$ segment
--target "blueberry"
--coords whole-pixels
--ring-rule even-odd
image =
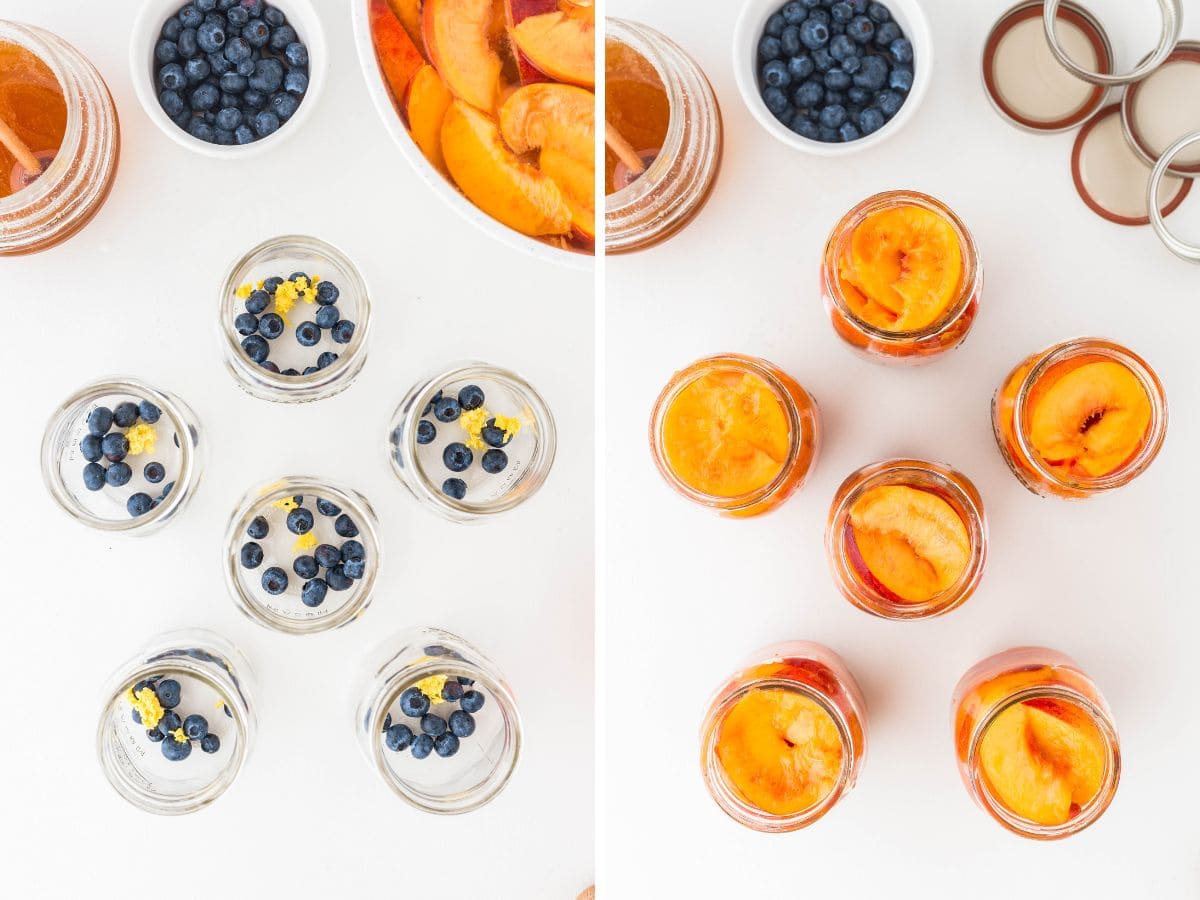
[[[241,35],[251,48],[259,49],[265,46],[269,40],[270,36],[270,29],[268,25],[260,19],[250,19],[242,29]]]
[[[163,756],[170,761],[181,761],[186,759],[190,755],[191,749],[191,743],[188,741],[178,742],[173,735],[167,734],[160,745]]]
[[[791,83],[792,77],[787,65],[779,59],[767,62],[762,68],[760,74],[761,84],[767,87],[780,88],[786,87]]]
[[[854,16],[854,11],[849,2],[834,2],[830,8],[831,17],[834,22],[838,22],[844,24],[849,23]]]
[[[193,4],[187,4],[177,14],[182,25],[186,28],[197,28],[203,21],[203,13]]]
[[[175,41],[183,29],[183,25],[177,16],[172,16],[166,20],[162,27],[160,34],[164,38],[168,40]]]
[[[174,40],[163,38],[156,43],[154,50],[154,56],[157,63],[163,65],[174,62],[178,59],[178,49]]]
[[[247,10],[239,5],[235,5],[227,11],[226,16],[229,25],[235,28],[242,28],[248,24],[250,16]]]
[[[429,735],[438,736],[446,733],[448,726],[446,720],[439,716],[431,713],[428,713],[421,717],[420,726],[422,732]]]
[[[489,449],[483,455],[481,461],[481,465],[484,471],[490,474],[497,474],[503,471],[507,466],[509,461],[506,453],[500,449]]]
[[[291,43],[297,42],[298,38],[294,29],[289,25],[284,24],[276,28],[272,33],[269,43],[270,49],[283,53]]]
[[[177,713],[170,711],[164,714],[156,727],[165,733],[170,732],[182,727],[182,719]]]
[[[474,733],[476,726],[473,716],[470,713],[463,710],[457,710],[450,714],[449,721],[450,732],[455,736],[460,738],[469,737]]]
[[[233,72],[233,64],[227,60],[222,51],[215,53],[209,53],[206,58],[213,75],[218,76],[218,86],[221,86],[219,78],[227,74],[237,74]],[[228,89],[222,87],[223,92]]]
[[[143,492],[138,492],[131,495],[128,499],[126,504],[128,513],[133,517],[137,517],[146,514],[153,506],[153,499],[147,494]]]
[[[384,736],[385,743],[389,750],[396,752],[400,752],[408,748],[413,742],[415,735],[409,726],[404,724],[395,724],[385,729]]]
[[[283,332],[285,326],[282,317],[275,313],[267,313],[260,318],[259,323],[259,330],[263,336],[272,340],[278,338]]]
[[[887,7],[880,3],[874,2],[868,6],[867,15],[876,23],[883,23],[888,22],[891,18],[890,12]]]
[[[317,303],[323,306],[328,306],[336,303],[340,295],[340,291],[334,283],[327,281],[322,281],[317,286]]]
[[[786,96],[783,91],[776,87],[769,87],[764,90],[762,94],[764,102],[768,109],[772,114],[777,116],[782,114],[788,107],[788,101]]]
[[[101,438],[89,433],[80,440],[79,446],[81,454],[86,461],[91,462],[98,462],[102,457],[103,453],[102,449]]]
[[[243,93],[247,89],[248,83],[246,78],[233,71],[228,71],[220,75],[219,82],[220,89],[224,92],[235,95]]]
[[[809,77],[813,72],[815,68],[812,58],[807,53],[803,53],[791,58],[787,64],[788,73],[793,81],[799,82]]]
[[[760,40],[758,47],[758,53],[760,58],[765,61],[781,58],[782,53],[781,44],[779,38],[771,35],[764,35]]]
[[[217,0],[193,0],[193,5],[202,12],[210,12],[217,8]]]
[[[328,568],[335,566],[341,561],[341,550],[332,544],[321,544],[316,547],[314,551],[314,556],[318,564],[323,567]]]
[[[139,414],[142,420],[150,424],[157,422],[161,415],[161,410],[154,404],[147,400],[143,400],[138,404]]]
[[[236,129],[234,133],[237,144],[242,145],[248,144],[255,141],[256,137],[252,129],[247,125],[243,124]]]
[[[452,477],[445,480],[441,487],[442,492],[453,499],[458,500],[462,500],[465,496],[467,488],[466,482],[461,479]]]
[[[457,420],[461,413],[461,408],[457,398],[442,397],[434,402],[434,415],[440,421],[446,423],[452,422]]]
[[[350,342],[354,334],[355,326],[353,322],[344,319],[337,322],[335,326],[331,329],[331,336],[335,343],[346,344]]]
[[[349,538],[357,537],[360,532],[351,518],[347,514],[342,514],[337,517],[334,524],[334,529],[337,534],[342,537]]]
[[[768,18],[764,26],[764,34],[778,38],[784,29],[788,24],[785,17],[780,13],[775,13]]]
[[[284,90],[289,94],[295,96],[302,96],[306,93],[308,86],[308,76],[303,72],[297,70],[293,70],[288,72],[284,78],[283,83]]]
[[[89,462],[83,469],[83,481],[86,488],[91,491],[98,491],[102,489],[106,482],[106,469],[97,462]]]
[[[215,123],[218,128],[232,133],[241,124],[242,118],[242,114],[240,110],[235,108],[224,108],[219,111],[216,116]]]
[[[443,396],[443,391],[439,390],[427,403],[422,413],[423,416],[428,416],[431,412],[436,404]]]
[[[348,540],[342,544],[339,553],[340,560],[344,562],[355,560],[361,561],[365,559],[365,549],[361,542],[354,540]]]
[[[859,47],[855,43],[848,35],[843,34],[837,36],[832,39],[829,46],[829,50],[832,57],[840,62],[858,55],[860,51]]]
[[[293,116],[299,107],[299,101],[295,96],[285,93],[277,93],[271,96],[269,103],[271,111],[279,118],[281,122],[285,122]]]
[[[246,92],[245,103],[249,106],[256,109],[261,109],[266,103],[265,95],[260,91],[248,89]],[[254,73],[256,61],[253,57],[239,62],[235,66],[235,71],[248,79]],[[249,97],[252,93],[254,98]]]
[[[876,96],[875,101],[880,111],[887,119],[891,119],[899,110],[904,102],[904,98],[900,94],[893,91],[882,91]]]
[[[262,337],[258,335],[252,335],[243,339],[241,346],[244,351],[251,360],[258,363],[262,363],[267,360],[269,353],[269,346],[266,340]]]
[[[893,42],[901,38],[903,34],[898,24],[890,21],[877,26],[874,42],[875,46],[881,50],[887,50]]]
[[[314,524],[314,518],[313,514],[310,510],[303,508],[298,508],[290,511],[287,516],[286,523],[288,530],[295,534],[300,535],[308,533],[312,528]]]
[[[319,369],[323,369],[331,365],[339,359],[339,355],[331,351],[326,351],[319,355],[317,361],[317,365]]]
[[[314,346],[321,340],[321,329],[315,322],[307,321],[297,326],[295,333],[297,341],[301,346],[309,347]]]
[[[186,736],[192,740],[201,740],[208,735],[208,722],[204,716],[197,714],[191,714],[184,719],[182,727]]]
[[[188,123],[187,128],[188,133],[200,140],[210,143],[215,142],[215,132],[211,125],[201,118],[194,118]]]
[[[220,748],[220,739],[218,735],[209,733],[200,741],[201,750],[206,753],[210,754],[214,754],[218,752]]]
[[[801,23],[807,15],[807,11],[803,5],[799,0],[793,0],[784,6],[780,12],[785,22],[790,25],[797,25]]]
[[[268,111],[263,111],[256,114],[253,119],[253,127],[255,132],[261,137],[266,137],[274,133],[280,128],[281,124],[280,120],[275,113]]]
[[[852,86],[852,77],[843,70],[839,68],[835,68],[825,73],[823,77],[824,84],[829,90],[836,91],[844,91]]]
[[[902,37],[891,42],[888,49],[894,60],[899,63],[912,63],[914,55],[913,52],[913,47],[910,41]]]
[[[161,88],[167,91],[179,91],[186,87],[187,79],[182,66],[176,63],[171,63],[162,67],[158,73],[158,83]]]
[[[186,105],[183,99],[177,91],[173,90],[162,90],[158,97],[160,106],[169,117],[173,118],[179,115],[185,111]]]
[[[866,15],[858,15],[847,24],[846,33],[852,40],[861,45],[871,41],[875,33],[875,25]]]
[[[157,728],[146,730],[147,738],[152,742],[157,743],[163,741],[165,737],[164,733]]]
[[[803,50],[804,45],[801,38],[801,29],[797,26],[788,26],[780,36],[780,49],[783,57],[788,57],[795,56]]]
[[[254,334],[258,330],[259,324],[259,320],[253,313],[245,312],[235,317],[234,324],[235,329],[240,335],[247,336]]]
[[[243,37],[239,37],[235,36],[226,42],[223,49],[223,54],[226,60],[236,65],[250,59],[253,51],[249,42]]]
[[[906,93],[910,90],[913,84],[913,74],[912,69],[900,66],[892,69],[887,83],[890,88]]]
[[[247,528],[247,532],[248,536],[256,540],[260,540],[266,537],[269,532],[269,524],[265,517],[260,515],[255,517],[251,522]]]
[[[278,60],[271,58],[264,58],[256,61],[253,74],[249,76],[249,86],[254,90],[269,94],[279,89],[284,79],[284,70],[282,65]]]
[[[816,124],[806,116],[797,115],[789,126],[793,132],[809,140],[818,140],[818,130]]]
[[[306,555],[302,555],[295,558],[293,562],[293,570],[297,576],[303,579],[312,579],[318,574],[319,568],[317,561],[313,556]]]
[[[852,77],[854,85],[870,90],[877,91],[883,87],[888,78],[888,64],[881,56],[873,55],[865,58],[860,71]]]
[[[473,460],[473,452],[464,444],[460,442],[452,442],[445,447],[442,454],[444,466],[452,472],[463,472],[470,466]]]
[[[112,410],[106,407],[97,407],[88,414],[86,421],[88,433],[97,437],[104,437],[112,427],[113,421],[113,414]]]
[[[827,90],[825,96],[825,106],[832,106],[834,105],[845,106],[847,99],[845,91]]]
[[[453,756],[458,752],[460,745],[459,738],[450,733],[445,733],[434,739],[435,751],[439,757],[448,758]]]
[[[458,702],[461,698],[464,692],[464,687],[455,679],[453,680],[447,680],[443,687],[441,695],[443,699],[449,702]],[[453,713],[450,720],[451,725],[453,728]]]
[[[830,39],[830,31],[828,25],[811,16],[800,26],[799,38],[805,47],[811,50],[825,47]]]
[[[820,112],[818,122],[821,127],[838,129],[846,119],[846,110],[841,104],[826,105]]]
[[[423,759],[429,756],[432,752],[434,748],[434,738],[425,734],[421,734],[414,740],[411,751],[414,758]]]
[[[203,112],[216,109],[220,99],[220,90],[212,84],[204,83],[195,88],[190,95],[189,102],[190,106],[194,111]]]
[[[284,56],[290,66],[297,67],[304,67],[308,65],[309,59],[308,51],[305,45],[297,41],[288,44],[284,51]]]
[[[181,688],[179,682],[173,679],[164,679],[157,684],[155,691],[158,697],[160,704],[166,709],[172,709],[178,705],[181,699]]]
[[[484,695],[475,689],[465,692],[460,703],[462,710],[473,714],[478,712],[484,705]]]
[[[170,482],[163,487],[161,492],[160,499],[165,499],[171,492],[174,486],[175,482]]]
[[[821,105],[824,98],[824,86],[819,82],[812,79],[801,84],[793,94],[793,99],[797,107],[806,108],[815,108]]]
[[[268,5],[264,5],[263,17],[270,26],[274,27],[278,27],[285,24],[286,18],[283,12],[276,7]]]
[[[328,585],[324,579],[319,578],[315,578],[308,581],[302,586],[301,593],[301,600],[304,605],[311,608],[315,608],[321,605],[324,601],[327,595]]]
[[[860,71],[863,59],[859,56],[851,56],[841,61],[840,65],[842,70],[852,75]]]
[[[119,432],[112,432],[101,438],[101,450],[105,458],[110,462],[119,462],[125,458],[129,450],[129,443],[125,435]]]
[[[487,446],[496,447],[503,447],[507,445],[511,439],[511,436],[495,424],[495,418],[490,418],[481,430],[481,438]]]
[[[262,576],[261,581],[262,587],[268,594],[275,595],[281,594],[287,589],[288,583],[288,576],[281,567],[272,566],[265,570]]]
[[[181,58],[186,59],[194,57],[200,52],[197,40],[197,36],[195,28],[185,28],[180,34],[177,40],[177,49]]]
[[[418,718],[428,713],[430,705],[428,697],[416,687],[410,687],[401,694],[399,704],[401,710],[407,717]]]
[[[262,547],[256,541],[252,541],[244,543],[240,550],[240,562],[243,567],[249,569],[257,568],[263,561],[264,555]]]
[[[365,575],[365,559],[355,559],[343,563],[342,566],[343,573],[348,577],[354,580],[362,579]]]
[[[850,102],[860,105],[864,105],[870,102],[873,97],[873,93],[864,88],[854,86],[848,90],[847,95]]]
[[[482,407],[485,401],[485,396],[483,390],[476,385],[472,384],[464,387],[458,392],[458,403],[462,410],[473,410]]]
[[[325,516],[335,516],[339,514],[341,510],[336,504],[324,498],[317,498],[315,504],[318,512]]]
[[[245,307],[248,312],[257,316],[263,313],[269,304],[271,299],[270,295],[264,290],[257,290],[252,292],[245,302]]]
[[[334,327],[340,319],[340,314],[336,306],[320,306],[317,311],[315,318],[316,324],[322,329],[329,329]]]
[[[842,142],[850,142],[856,140],[862,136],[859,130],[852,122],[844,122],[838,129],[838,136]]]
[[[458,683],[465,686],[469,686],[474,684],[474,680],[466,677],[459,676],[455,679],[459,682]]]
[[[329,589],[336,591],[344,591],[350,589],[353,584],[353,579],[345,572],[342,563],[330,568],[326,573],[325,580]]]
[[[214,53],[222,49],[226,42],[226,34],[224,28],[214,22],[203,22],[197,29],[196,37],[199,48],[206,53]]]
[[[146,481],[152,484],[160,483],[165,477],[165,467],[159,462],[152,461],[145,466],[143,471],[143,475]]]

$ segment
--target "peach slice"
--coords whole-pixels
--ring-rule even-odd
[[[515,46],[534,67],[554,80],[591,88],[595,85],[594,14],[590,8],[571,12],[555,11],[527,17],[510,28],[510,35]]]
[[[908,204],[872,212],[855,228],[851,240],[849,260],[843,263],[841,275],[863,297],[862,310],[855,309],[865,320],[882,329],[897,332],[915,331],[933,324],[954,300],[958,292],[963,270],[962,250],[955,230],[947,219],[924,207]]]
[[[971,554],[970,538],[963,520],[949,503],[934,493],[902,485],[882,485],[868,490],[854,502],[850,510],[850,527],[855,546],[868,572],[892,594],[904,601],[914,603],[925,602],[953,586],[967,569]]]
[[[553,12],[558,9],[557,0],[505,0],[507,25],[510,29],[530,17]],[[521,83],[528,84],[549,81],[548,77],[536,68],[532,63],[517,47],[512,46]]]
[[[589,240],[595,236],[594,169],[594,112],[595,98],[591,92],[574,86],[557,84],[531,84],[518,89],[507,98],[500,110],[500,126],[503,137],[513,151],[519,154],[540,150],[539,165],[542,172],[557,183],[571,208],[573,225],[580,235]]]
[[[424,54],[424,41],[422,31],[422,8],[423,0],[386,0],[395,15],[399,20],[415,46]]]
[[[441,132],[441,143],[446,167],[462,192],[482,210],[511,228],[531,236],[568,233],[571,226],[571,212],[558,186],[534,167],[518,159],[504,143],[497,125],[491,118],[461,100],[455,99],[446,111]]]
[[[425,0],[423,7],[423,28],[424,42],[432,62],[450,90],[458,97],[481,110],[493,112],[501,86],[502,61],[490,42],[494,9],[493,0]]]
[[[997,716],[983,736],[980,747],[980,764],[988,785],[998,800],[1018,816],[1042,825],[1064,824],[1100,791],[1105,767],[1105,745],[1097,727],[1082,711],[1063,703],[1056,704],[1062,709],[1055,714],[1034,706],[1031,702],[1012,705]]]
[[[427,64],[417,71],[411,80],[405,96],[404,111],[412,137],[428,161],[443,174],[448,174],[442,149],[441,134],[446,111],[454,97],[445,86],[434,68]]]
[[[1063,467],[1086,477],[1102,477],[1119,469],[1138,449],[1150,425],[1152,411],[1149,397],[1141,382],[1126,366],[1111,360],[1088,362],[1071,370],[1031,397],[1031,419],[1030,438],[1034,448],[1047,464]]]
[[[774,688],[752,690],[735,703],[721,723],[716,745],[717,756],[726,777],[748,803],[770,815],[785,816],[800,813],[824,800],[835,787],[841,768],[843,749],[839,732],[830,714],[812,699],[792,691]]]
[[[402,108],[402,99],[412,77],[424,63],[424,59],[387,0],[371,0],[369,8],[370,29],[379,65],[397,106]]]

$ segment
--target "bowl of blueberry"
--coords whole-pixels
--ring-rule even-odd
[[[159,128],[176,143],[206,155],[243,157],[264,151],[294,133],[311,113],[324,82],[326,59],[324,35],[317,15],[308,0],[146,0],[135,25],[131,47],[132,84],[144,109]]]
[[[873,146],[899,130],[915,113],[927,89],[932,69],[932,43],[928,23],[918,0],[786,0],[748,0],[740,15],[734,31],[734,70],[740,93],[755,118],[776,138],[790,146],[815,155],[838,156]]]

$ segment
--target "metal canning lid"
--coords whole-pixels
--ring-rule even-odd
[[[1200,130],[1182,137],[1165,150],[1154,166],[1146,189],[1147,201],[1157,193],[1161,197],[1161,187],[1165,179],[1170,177],[1167,172],[1175,158],[1191,147],[1200,147]],[[1172,253],[1187,261],[1200,262],[1200,245],[1184,241],[1168,230],[1163,220],[1167,211],[1161,212],[1151,209],[1151,223],[1157,235]]]
[[[1149,164],[1155,164],[1167,149],[1182,136],[1200,130],[1200,73],[1200,41],[1183,41],[1178,43],[1160,66],[1141,80],[1127,87],[1121,102],[1122,125],[1126,136],[1134,150]],[[1180,152],[1169,165],[1169,172],[1179,175],[1195,175],[1200,172],[1200,149],[1188,148],[1187,152]]]
[[[1056,59],[1046,38],[1042,18],[1043,0],[1025,0],[1005,12],[995,23],[985,43],[982,61],[982,73],[986,93],[1000,115],[1020,127],[1043,133],[1066,131],[1083,123],[1104,104],[1108,88],[1093,84],[1074,75]],[[1113,71],[1114,55],[1107,35],[1098,20],[1082,7],[1067,0],[1058,12],[1060,40],[1073,56],[1098,71],[1106,73]]]
[[[1131,226],[1150,224],[1147,184],[1151,176],[1151,167],[1134,150],[1125,138],[1120,120],[1120,104],[1114,103],[1101,110],[1080,129],[1072,149],[1071,168],[1076,190],[1087,206],[1100,216],[1114,223]],[[1191,179],[1166,174],[1159,180],[1157,192],[1159,214],[1165,216],[1176,210],[1191,190]]]
[[[1043,26],[1052,53],[1060,63],[1076,76],[1094,84],[1107,87],[1123,85],[1139,80],[1155,70],[1167,57],[1178,42],[1182,26],[1182,9],[1181,0],[1157,0],[1162,16],[1162,29],[1157,47],[1132,70],[1126,73],[1115,74],[1087,69],[1075,61],[1063,46],[1057,33],[1057,13],[1064,0],[1045,0],[1043,7]]]

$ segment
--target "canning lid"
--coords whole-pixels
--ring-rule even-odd
[[[1147,187],[1147,198],[1157,194],[1165,180],[1172,177],[1166,173],[1175,159],[1193,147],[1200,149],[1200,131],[1196,131],[1182,137],[1165,150],[1154,166]],[[1160,214],[1158,210],[1151,209],[1150,220],[1157,235],[1172,253],[1187,261],[1200,262],[1200,245],[1184,241],[1168,230],[1163,220],[1165,214]]]
[[[1026,0],[1009,9],[994,25],[986,40],[983,55],[983,78],[986,92],[996,110],[1013,124],[1042,133],[1065,131],[1083,123],[1104,104],[1108,89],[1075,76],[1056,59],[1046,38],[1042,18],[1043,0]],[[1108,37],[1099,21],[1081,6],[1066,0],[1058,11],[1058,36],[1072,56],[1093,70],[1108,73],[1114,69],[1114,55]]]
[[[1150,206],[1156,206],[1155,213],[1161,218],[1176,210],[1191,190],[1191,179],[1165,174],[1159,178],[1156,190],[1157,204],[1151,204],[1147,187],[1152,168],[1134,149],[1126,139],[1121,123],[1120,104],[1114,103],[1101,110],[1086,123],[1076,136],[1071,157],[1072,176],[1077,191],[1088,207],[1102,217],[1117,224],[1132,226],[1151,224]]]
[[[1133,69],[1126,73],[1114,74],[1099,67],[1091,69],[1074,59],[1060,37],[1057,25],[1059,8],[1064,5],[1064,0],[1044,0],[1042,13],[1044,32],[1053,56],[1072,74],[1092,84],[1107,87],[1123,85],[1138,81],[1157,69],[1169,55],[1179,39],[1182,26],[1182,11],[1181,0],[1157,0],[1161,12],[1162,29],[1157,47]]]
[[[1160,66],[1141,80],[1126,87],[1121,104],[1122,126],[1131,145],[1148,164],[1153,165],[1162,157],[1164,151],[1182,136],[1200,130],[1200,104],[1193,99],[1200,96],[1200,41],[1183,41],[1178,43]],[[1189,148],[1174,158],[1167,170],[1174,174],[1192,176],[1200,173],[1200,149]]]

